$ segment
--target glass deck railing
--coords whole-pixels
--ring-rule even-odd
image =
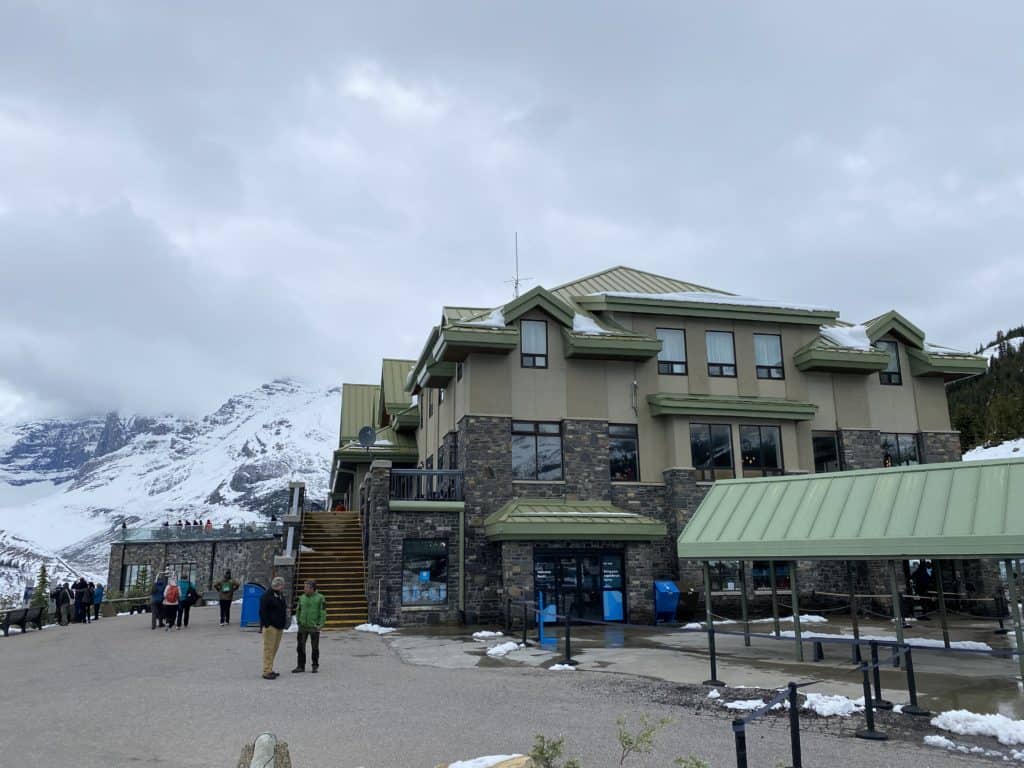
[[[120,540],[128,542],[171,541],[237,540],[259,538],[272,538],[276,535],[280,535],[282,530],[282,522],[268,522],[266,523],[249,523],[227,526],[215,526],[208,530],[203,525],[183,526],[172,525],[153,528],[129,528],[120,530]]]

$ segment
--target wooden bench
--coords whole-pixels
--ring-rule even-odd
[[[43,607],[35,607],[33,608],[26,608],[12,609],[3,613],[0,619],[0,628],[6,638],[9,634],[9,630],[11,626],[18,626],[23,634],[29,625],[33,625],[37,629],[42,629],[42,621]]]

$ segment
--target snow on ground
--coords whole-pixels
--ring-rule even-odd
[[[724,705],[727,709],[741,711],[752,711],[760,708],[765,705],[765,701],[762,699],[750,699],[748,700],[741,700],[724,703]]]
[[[802,709],[808,709],[823,717],[830,717],[834,716],[845,717],[864,710],[865,704],[863,696],[855,700],[841,695],[832,695],[810,692],[805,694],[805,701]]]
[[[1014,440],[1009,440],[997,445],[987,447],[983,446],[976,447],[963,455],[962,461],[973,461],[1010,458],[1024,458],[1024,438],[1019,438]]]
[[[517,753],[512,755],[498,755],[481,757],[465,761],[460,761],[449,764],[448,768],[492,768],[503,762],[522,756]]]
[[[486,651],[486,655],[492,658],[503,657],[523,647],[521,644],[509,641],[491,647]]]
[[[828,623],[828,619],[821,615],[801,615],[800,620],[801,624],[815,624]],[[693,630],[704,629],[705,625],[700,622],[690,622],[680,628],[687,630]],[[743,622],[729,619],[719,620],[715,619],[715,626],[724,625],[742,624]],[[773,618],[764,618],[762,619],[753,619],[748,622],[751,624],[764,624],[773,622]],[[793,616],[779,617],[779,623],[793,623]]]
[[[721,695],[717,689],[712,689],[707,695],[707,699],[719,699]]]
[[[548,669],[551,671],[574,671],[577,669],[572,665],[566,664],[554,664]]]
[[[915,647],[944,648],[944,640],[938,639],[904,636],[904,643]],[[994,650],[987,643],[974,641],[954,641],[949,644],[952,649],[987,651]],[[838,638],[853,640],[853,635],[832,633],[822,633],[810,631],[800,633],[804,640],[819,638],[825,639]],[[861,634],[859,640],[866,643],[871,641],[894,642],[898,639],[895,635],[871,635]],[[791,630],[781,631],[779,636],[791,638],[795,637],[795,632]]]
[[[923,740],[925,745],[968,754],[982,755],[986,757],[997,758],[1007,762],[1008,758],[1004,753],[997,750],[991,750],[980,746],[958,743],[940,735],[926,735]],[[1024,753],[1016,750],[1011,750],[1011,758],[1018,761],[1024,760]]]
[[[396,628],[384,627],[374,624],[364,623],[353,628],[357,631],[373,633],[380,635],[385,635],[396,631]]]
[[[979,714],[964,710],[952,710],[941,713],[930,721],[933,726],[960,735],[990,736],[995,738],[1002,744],[1009,746],[1024,744],[1024,721],[1011,719],[1001,714]]]
[[[472,636],[474,640],[480,641],[484,641],[488,639],[499,637],[503,637],[505,633],[498,631],[485,631],[474,632]]]

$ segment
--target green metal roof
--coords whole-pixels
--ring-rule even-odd
[[[405,390],[406,381],[416,361],[412,360],[390,359],[385,358],[382,362],[382,381],[381,416],[408,408],[411,404],[411,398]],[[384,423],[385,419],[381,418],[379,423]]]
[[[1016,557],[1024,554],[1024,459],[1001,459],[977,462],[963,462],[751,480],[716,481],[678,539],[678,555],[685,559],[898,559],[918,557]]]
[[[947,381],[951,381],[962,378],[982,374],[988,370],[988,360],[983,356],[966,353],[958,353],[953,350],[940,350],[927,347],[923,350],[907,347],[907,352],[910,364],[911,374],[915,376],[940,377]]]
[[[827,338],[819,336],[794,353],[794,362],[799,371],[810,372],[870,373],[884,370],[889,361],[889,352],[876,349],[859,349],[840,346]]]
[[[508,502],[485,519],[485,534],[491,541],[521,540],[602,540],[606,541],[655,540],[667,536],[667,528],[665,524],[647,517],[620,509],[609,502],[585,501],[572,501],[518,498]]]
[[[914,347],[923,348],[925,333],[896,310],[891,310],[864,323],[868,337],[874,342],[888,333],[894,333],[900,336]]]
[[[813,419],[818,407],[815,403],[774,398],[672,393],[657,393],[646,396],[652,416],[717,416],[743,418],[759,418],[802,421]]]
[[[377,429],[377,439],[374,445],[368,450],[353,439],[345,441],[335,452],[335,457],[343,462],[360,464],[371,462],[378,459],[386,459],[394,461],[413,462],[418,461],[418,452],[415,437],[407,434],[398,433],[390,426]]]
[[[616,291],[646,293],[707,292],[722,293],[726,292],[623,266],[616,266],[595,274],[581,278],[554,288],[551,292],[563,300],[568,301],[575,297],[606,291]]]
[[[342,401],[340,434],[341,442],[356,439],[361,428],[365,426],[379,427],[378,410],[378,405],[380,394],[380,385],[354,384],[344,383],[342,387]]]

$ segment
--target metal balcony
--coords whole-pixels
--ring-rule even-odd
[[[407,501],[423,501],[460,502],[464,500],[463,491],[463,470],[439,470],[393,469],[391,475],[390,499],[394,500]]]

